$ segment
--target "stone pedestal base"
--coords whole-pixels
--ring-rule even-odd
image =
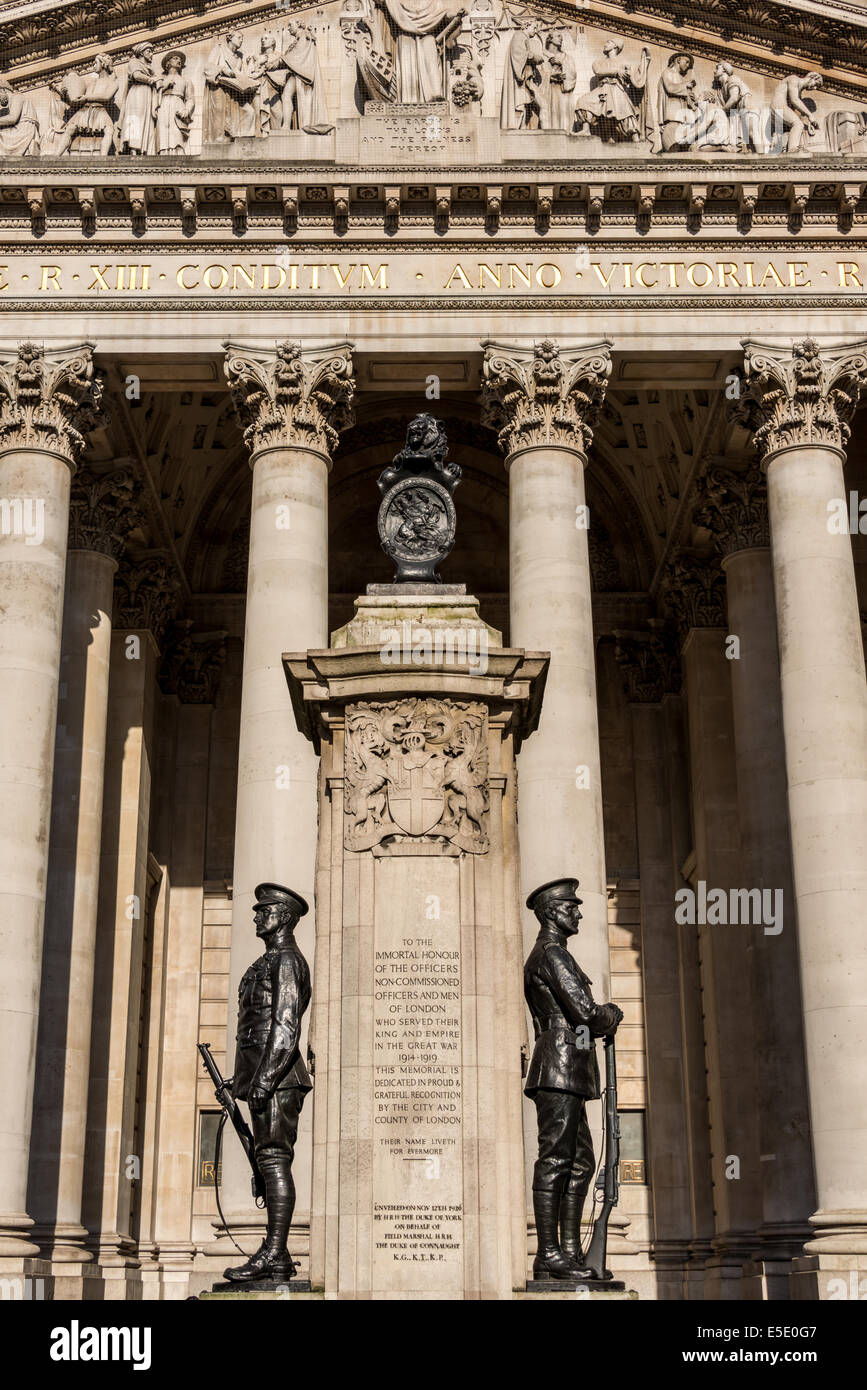
[[[517,1290],[513,1292],[513,1300],[518,1301],[593,1301],[597,1302],[638,1301],[639,1295],[637,1291],[626,1288],[624,1284],[618,1281],[605,1287],[597,1284],[573,1284],[567,1281],[534,1281],[523,1291]]]
[[[824,1254],[806,1255],[793,1260],[790,1281],[791,1297],[793,1301],[867,1301],[867,1254]]]
[[[292,1280],[284,1283],[273,1281],[262,1281],[253,1287],[245,1287],[228,1283],[215,1284],[211,1290],[203,1292],[198,1296],[200,1301],[263,1301],[324,1300],[323,1290],[312,1290],[308,1280]]]

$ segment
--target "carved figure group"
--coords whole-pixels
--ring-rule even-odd
[[[315,36],[310,27],[291,20],[279,33],[267,32],[260,37],[258,54],[245,52],[242,31],[232,31],[212,50],[205,64],[205,95],[203,141],[207,143],[259,136],[265,137],[281,131],[294,129],[322,135],[334,128],[328,121]]]
[[[116,70],[109,54],[97,54],[91,72],[83,76],[74,72],[50,82],[51,102],[49,128],[42,142],[42,154],[62,155],[69,151],[79,136],[99,139],[99,154],[104,157],[111,152],[139,155],[185,154],[196,106],[192,83],[182,74],[187,58],[176,49],[162,56],[160,76],[153,65],[154,47],[150,42],[135,45],[124,79]]]
[[[609,143],[648,143],[653,154],[719,150],[772,156],[825,148],[834,153],[859,153],[867,140],[867,111],[856,110],[817,111],[814,95],[824,84],[820,72],[789,73],[761,100],[731,62],[718,62],[709,85],[701,86],[695,55],[681,50],[654,64],[649,47],[626,49],[622,37],[607,37],[591,63],[590,38],[556,19],[516,13],[498,0],[469,0],[470,8],[460,8],[461,0],[344,0],[336,21],[354,69],[356,108],[403,106],[492,114],[490,84],[503,61],[503,78],[498,96],[500,127],[508,131],[548,131],[601,139]],[[0,77],[0,158],[72,154],[175,156],[189,153],[197,99],[184,52],[175,49],[156,58],[153,41],[136,42],[124,66],[105,53],[96,54],[89,72],[70,71],[48,82],[48,112],[39,116],[35,100]],[[202,146],[293,131],[319,136],[332,132],[321,65],[321,26],[290,18],[270,32],[227,31],[204,57]]]

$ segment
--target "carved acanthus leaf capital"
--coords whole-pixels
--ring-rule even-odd
[[[573,448],[586,454],[592,443],[592,426],[604,398],[612,366],[609,343],[603,342],[583,347],[561,348],[549,339],[530,349],[506,346],[490,342],[484,344],[483,381],[485,400],[484,422],[497,429],[500,446],[507,456],[522,448],[544,445]]]
[[[710,463],[704,474],[697,479],[693,495],[693,519],[695,523],[711,532],[718,554],[725,556],[744,550],[770,546],[767,501],[767,486],[763,470],[755,462],[742,472],[737,472],[723,465]]]
[[[726,588],[725,577],[716,558],[704,559],[687,552],[680,552],[669,561],[664,580],[665,597],[679,630],[682,641],[692,628],[719,628],[726,626]]]
[[[750,400],[758,409],[761,419],[754,436],[757,449],[764,459],[782,448],[815,445],[845,449],[851,432],[849,423],[857,407],[861,392],[867,384],[867,340],[823,348],[812,338],[793,343],[790,353],[785,349],[748,341],[744,343],[746,376]]]
[[[100,407],[103,384],[93,365],[93,345],[85,344],[68,348],[46,350],[35,344],[26,342],[20,344],[15,354],[0,354],[0,448],[43,449],[61,456],[74,465],[86,445],[85,434],[106,422]]]
[[[80,468],[73,478],[70,500],[69,549],[95,551],[108,555],[115,560],[120,559],[130,533],[144,522],[144,514],[140,505],[141,485],[131,468],[123,467],[99,476],[87,468]]]
[[[181,702],[187,704],[214,704],[226,655],[226,632],[222,630],[202,633],[194,632],[192,620],[184,619],[174,622],[167,638],[160,679],[160,683],[164,691],[177,695]]]
[[[351,404],[355,389],[352,361],[352,345],[345,343],[305,352],[299,343],[282,342],[269,353],[226,342],[225,369],[236,411],[251,453],[270,447],[300,447],[330,455],[337,445],[339,432],[353,422]]]
[[[614,631],[616,641],[615,656],[621,668],[627,697],[630,703],[660,703],[666,694],[675,693],[681,688],[682,676],[676,636],[662,621],[653,619],[646,630],[636,632]]]
[[[113,626],[118,629],[142,629],[151,631],[157,643],[161,643],[171,616],[175,608],[180,590],[180,581],[168,557],[163,555],[152,555],[133,562],[122,563],[115,580]]]

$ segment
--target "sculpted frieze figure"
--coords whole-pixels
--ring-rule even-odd
[[[744,78],[735,72],[731,64],[727,62],[720,62],[715,71],[714,87],[719,95],[719,105],[721,112],[727,118],[727,137],[722,142],[727,148],[737,151],[761,152],[760,113],[751,107],[751,92]]]
[[[449,40],[455,40],[464,14],[454,16],[451,8],[440,0],[347,0],[339,21],[346,45],[356,56],[359,82],[364,94],[373,100],[412,105],[422,105],[445,100],[445,53]]]
[[[186,58],[184,53],[178,50],[172,50],[161,58],[163,76],[159,81],[159,90],[156,129],[157,152],[161,155],[178,155],[186,153],[195,110],[195,96],[192,82],[184,73]]]
[[[119,115],[118,102],[122,81],[115,71],[112,58],[106,54],[98,54],[94,59],[93,70],[85,76],[73,73],[50,82],[49,88],[66,106],[56,144],[49,152],[61,155],[69,151],[75,137],[96,137],[100,140],[99,153],[103,158],[111,152]]]
[[[822,75],[817,72],[812,72],[804,76],[789,75],[779,83],[773,95],[771,117],[774,135],[784,139],[784,152],[793,153],[800,150],[806,136],[815,135],[819,129],[819,124],[815,117],[815,110],[805,102],[804,94],[818,89],[823,83]]]
[[[159,81],[153,66],[154,45],[148,41],[133,46],[133,55],[127,66],[126,87],[121,104],[117,143],[118,152],[152,156],[156,151],[156,114]]]
[[[838,110],[827,115],[825,119],[825,130],[827,147],[830,152],[845,154],[863,151],[867,142],[867,112],[858,112],[847,110]]]
[[[547,113],[544,95],[546,54],[538,22],[532,19],[524,24],[518,23],[508,47],[501,100],[501,127],[506,130],[515,129],[545,128]]]
[[[690,76],[695,64],[694,58],[689,53],[679,52],[671,56],[665,69],[659,80],[657,91],[658,125],[661,150],[666,153],[689,149],[695,127],[699,104],[695,91],[696,79]]]
[[[347,708],[345,768],[346,848],[356,851],[368,850],[386,840],[427,839],[454,846],[469,853],[484,853],[488,850],[487,718],[484,706],[447,700],[413,698],[384,704],[359,704]]]
[[[574,57],[566,45],[566,34],[561,30],[555,30],[546,35],[545,50],[547,71],[545,124],[548,129],[559,131],[571,131],[575,123],[575,100],[574,96],[577,79],[577,71]]]
[[[230,31],[210,53],[204,67],[205,86],[203,139],[206,144],[257,135],[258,97],[261,74],[257,69],[256,61],[244,52],[242,31]]]
[[[622,61],[623,40],[610,38],[603,46],[603,57],[593,63],[594,78],[589,92],[579,96],[574,105],[584,133],[597,133],[607,141],[639,141],[650,137],[652,126],[647,97],[647,82],[650,63],[650,51],[645,47],[636,63]]]
[[[40,154],[40,126],[32,101],[18,93],[0,77],[0,157],[21,157]]]

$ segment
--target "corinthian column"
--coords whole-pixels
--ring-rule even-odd
[[[809,1234],[807,1219],[814,1206],[813,1169],[806,1095],[807,1087],[798,965],[797,922],[792,877],[777,636],[767,512],[767,490],[762,472],[755,464],[741,472],[712,464],[698,483],[694,520],[711,532],[726,576],[729,633],[739,640],[738,658],[730,661],[735,763],[743,856],[743,888],[779,896],[783,915],[768,931],[757,923],[751,930],[747,944],[756,1042],[758,1112],[761,1152],[762,1223],[759,1229],[762,1296],[787,1298],[791,1261]]]
[[[23,343],[15,355],[0,357],[0,614],[0,688],[3,694],[3,717],[0,721],[0,1021],[0,1257],[36,1254],[37,1247],[27,1238],[32,1222],[25,1210],[44,915],[50,808],[71,472],[85,442],[82,432],[91,422],[102,389],[94,377],[91,345],[51,352]]]
[[[867,898],[867,685],[850,536],[837,534],[829,525],[829,504],[845,496],[843,468],[850,421],[867,379],[867,341],[824,349],[809,339],[788,349],[745,343],[746,376],[758,414],[756,442],[767,477],[794,878],[798,909],[802,993],[818,1208],[810,1219],[816,1235],[807,1245],[820,1296],[828,1295],[830,1270],[867,1269],[867,934],[864,929],[864,905]]]
[[[30,1203],[42,1247],[55,1262],[66,1264],[92,1259],[83,1244],[86,1233],[80,1222],[86,1127],[95,939],[96,934],[114,574],[128,534],[141,521],[136,478],[127,466],[99,475],[80,468],[72,482],[60,673],[61,679],[55,754],[36,1078],[39,1105],[34,1115],[30,1163]]]
[[[281,659],[283,653],[325,648],[328,644],[328,476],[339,429],[349,423],[354,384],[349,343],[304,352],[298,344],[284,343],[267,353],[228,343],[225,369],[251,458],[253,475],[238,774],[229,991],[228,1070],[232,1070],[238,983],[248,965],[260,952],[253,925],[253,890],[259,881],[287,883],[312,903],[317,839],[317,757],[295,722]],[[234,1146],[226,1146],[224,1207],[228,1218],[256,1230],[246,1162]],[[294,1171],[298,1194],[297,1217],[303,1222],[309,1209],[310,1165],[310,1124],[303,1125]],[[300,946],[312,965],[314,944],[311,914],[297,931]]]
[[[584,917],[578,954],[600,1001],[608,998],[609,956],[595,659],[584,476],[595,416],[604,396],[611,369],[610,343],[564,348],[546,341],[531,349],[486,343],[482,377],[491,421],[498,426],[510,484],[510,645],[551,652],[551,662],[543,701],[540,727],[521,752],[518,763],[522,897],[544,882],[568,874],[579,878]],[[529,949],[535,936],[531,913],[525,914],[525,940]]]

